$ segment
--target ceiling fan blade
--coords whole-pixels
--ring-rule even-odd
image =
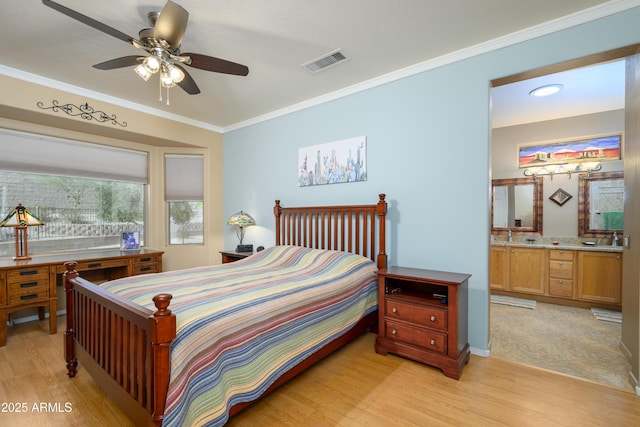
[[[161,11],[154,26],[154,37],[157,39],[164,39],[169,45],[171,50],[176,51],[180,46],[187,28],[189,13],[179,5],[171,1],[167,1],[167,2]]]
[[[108,70],[126,67],[136,65],[140,63],[141,56],[127,56],[123,57],[117,58],[93,65],[93,67],[102,70]]]
[[[186,92],[191,95],[199,94],[200,90],[199,88],[189,73],[181,66],[177,64],[172,64],[176,67],[182,70],[184,74],[183,80],[176,84],[179,86]]]
[[[182,56],[187,56],[191,58],[190,66],[196,68],[208,71],[235,75],[246,76],[250,72],[247,66],[225,60],[196,53],[183,53]]]
[[[96,20],[50,0],[42,0],[43,4],[68,16],[78,21],[94,28],[107,34],[131,44],[134,38],[122,32]]]

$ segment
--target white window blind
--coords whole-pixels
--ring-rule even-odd
[[[167,154],[165,157],[165,201],[202,201],[204,197],[203,155],[183,155]]]
[[[118,148],[90,143],[67,140],[59,138],[0,129],[0,170],[14,171],[18,172],[81,177],[141,183],[147,184],[147,153],[139,151]]]

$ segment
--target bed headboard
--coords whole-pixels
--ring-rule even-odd
[[[276,200],[274,208],[275,222],[276,245],[292,245],[320,249],[336,250],[359,254],[376,262],[379,269],[386,268],[387,264],[385,237],[385,232],[387,205],[384,194],[380,194],[378,203],[369,205],[354,205],[303,207],[281,207],[280,200]]]

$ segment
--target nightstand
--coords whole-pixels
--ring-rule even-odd
[[[236,261],[247,257],[254,254],[252,253],[254,252],[237,252],[232,250],[230,251],[220,251],[222,258],[222,263],[228,263]]]
[[[391,353],[418,361],[441,369],[446,376],[459,379],[464,365],[468,362],[470,355],[468,340],[468,274],[464,274],[402,267],[392,267],[378,271],[379,319],[378,335],[375,346],[376,352],[384,355]]]

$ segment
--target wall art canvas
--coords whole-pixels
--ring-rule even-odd
[[[301,148],[298,154],[298,185],[302,187],[308,186],[363,181],[367,180],[366,161],[366,137],[362,136],[343,140]]]
[[[571,163],[594,162],[600,162],[614,160],[619,160],[622,158],[621,147],[621,135],[608,136],[573,140],[561,142],[519,146],[519,168]]]

